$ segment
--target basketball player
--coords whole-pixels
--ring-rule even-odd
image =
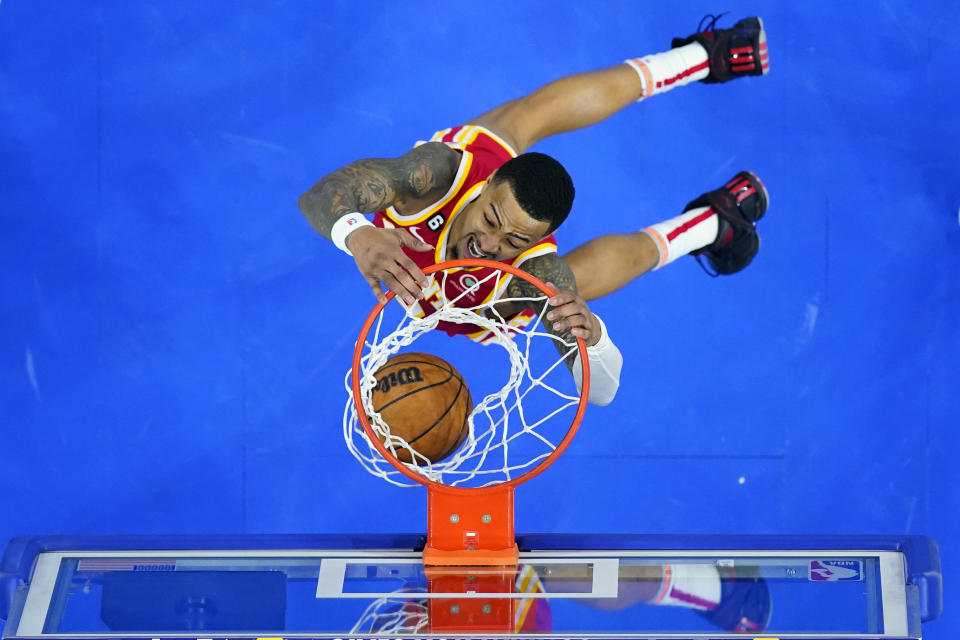
[[[693,200],[680,215],[634,233],[598,237],[560,257],[552,234],[569,213],[575,192],[569,175],[554,158],[525,151],[543,138],[595,124],[628,105],[698,80],[707,83],[725,82],[744,76],[766,74],[769,68],[765,33],[760,18],[746,18],[728,29],[715,28],[716,16],[708,26],[684,39],[674,39],[670,51],[628,60],[614,67],[565,77],[476,117],[464,125],[443,130],[399,158],[358,160],[325,176],[299,198],[299,207],[316,231],[351,256],[378,299],[384,300],[384,285],[409,305],[419,304],[421,314],[430,315],[443,295],[451,299],[470,287],[449,277],[446,292],[424,277],[422,267],[457,258],[486,258],[518,266],[556,289],[545,318],[546,329],[568,342],[580,336],[588,345],[591,375],[590,402],[608,404],[618,389],[622,357],[600,320],[585,303],[616,290],[643,274],[689,254],[704,256],[718,274],[731,274],[746,267],[760,246],[755,224],[765,213],[768,199],[763,185],[751,172],[742,171],[724,185]],[[492,283],[464,301],[470,306],[490,295],[499,298],[536,297],[539,291],[520,278],[509,278],[498,292]],[[500,311],[521,328],[538,314],[541,309],[514,308]],[[476,327],[446,324],[440,328],[482,340],[486,336]],[[580,389],[579,353],[567,360]],[[483,278],[488,270],[471,271],[472,283]],[[364,214],[374,213],[372,223]]]
[[[718,566],[713,563],[676,563],[660,565],[632,564],[627,561],[619,566],[620,584],[616,598],[580,599],[581,603],[604,610],[620,610],[641,603],[652,606],[666,606],[692,609],[718,627],[728,631],[762,631],[768,627],[772,611],[772,599],[766,582],[758,576],[755,567]],[[521,565],[516,583],[516,593],[569,592],[593,578],[581,567],[545,566],[539,574]],[[516,631],[549,628],[550,612],[543,600],[530,598],[521,600],[515,616]]]
[[[619,586],[617,596],[612,598],[577,598],[572,600],[598,609],[616,611],[641,603],[651,606],[668,606],[692,609],[718,627],[727,631],[763,631],[769,623],[772,611],[770,593],[765,581],[758,577],[755,567],[718,566],[714,563],[632,564],[627,561],[619,566]],[[514,599],[512,630],[516,633],[547,633],[553,629],[553,618],[549,601],[535,594],[547,592],[580,592],[593,581],[593,572],[587,567],[548,565],[537,568],[521,563],[517,568],[513,589]],[[353,634],[376,632],[380,634],[425,633],[429,631],[430,613],[428,602],[414,594],[425,589],[424,584],[410,584],[387,597],[374,603],[352,629]]]

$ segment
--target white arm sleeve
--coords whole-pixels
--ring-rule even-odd
[[[623,362],[622,354],[610,338],[606,327],[601,319],[594,314],[600,326],[602,332],[598,343],[587,348],[590,371],[590,393],[588,401],[594,405],[604,406],[610,403],[614,398],[619,386],[619,380]],[[578,351],[572,368],[572,372],[578,391],[582,391],[582,372],[580,356]]]

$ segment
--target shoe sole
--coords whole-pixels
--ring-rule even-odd
[[[762,18],[757,17],[760,29],[760,32],[758,46],[758,51],[760,56],[761,70],[760,75],[766,75],[769,71],[770,66],[767,45],[767,40],[764,26]]]
[[[764,214],[769,209],[770,201],[769,194],[764,184],[756,174],[746,169],[743,173],[747,174],[750,178],[759,188],[762,194],[764,205]]]
[[[770,203],[770,199],[769,194],[764,184],[755,173],[745,169],[744,173],[746,173],[750,178],[759,188],[762,193],[763,201],[765,204],[764,209],[764,213],[761,218],[765,215]],[[762,245],[762,239],[758,232],[757,234],[757,251],[759,251]],[[754,226],[756,226],[756,222],[754,222]],[[767,622],[769,622],[769,616]],[[766,626],[763,627],[765,630]]]

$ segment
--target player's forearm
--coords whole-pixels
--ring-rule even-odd
[[[330,239],[332,226],[341,217],[350,213],[370,213],[384,209],[392,204],[396,196],[396,191],[390,179],[378,165],[379,160],[360,160],[335,171],[321,179],[298,199],[298,206],[313,228],[321,235]]]

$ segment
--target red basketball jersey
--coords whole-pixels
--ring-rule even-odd
[[[478,197],[489,175],[516,154],[508,144],[490,131],[481,127],[467,125],[438,131],[429,141],[442,142],[461,152],[460,164],[452,185],[438,201],[416,213],[402,214],[391,207],[374,215],[374,224],[379,227],[406,229],[417,238],[434,246],[434,251],[417,252],[404,247],[404,251],[421,269],[443,261],[447,251],[448,234],[451,223],[471,201]],[[424,293],[424,299],[416,302],[419,307],[418,317],[429,316],[449,300],[456,300],[456,306],[469,307],[500,298],[513,276],[504,273],[496,284],[496,278],[484,281],[494,270],[486,267],[448,272],[445,290],[435,277]],[[464,334],[473,339],[482,342],[491,337],[488,331],[475,325],[466,325],[441,321],[437,327],[451,335]],[[538,242],[515,258],[504,263],[518,266],[530,258],[556,252],[556,243],[552,235]],[[523,328],[534,318],[533,312],[528,310],[509,319],[511,326]]]
[[[515,604],[514,615],[514,633],[523,633],[550,632],[552,628],[552,613],[547,599],[534,597],[519,597],[514,600]],[[529,565],[519,565],[514,594],[529,594],[544,593],[545,589],[535,569]]]

